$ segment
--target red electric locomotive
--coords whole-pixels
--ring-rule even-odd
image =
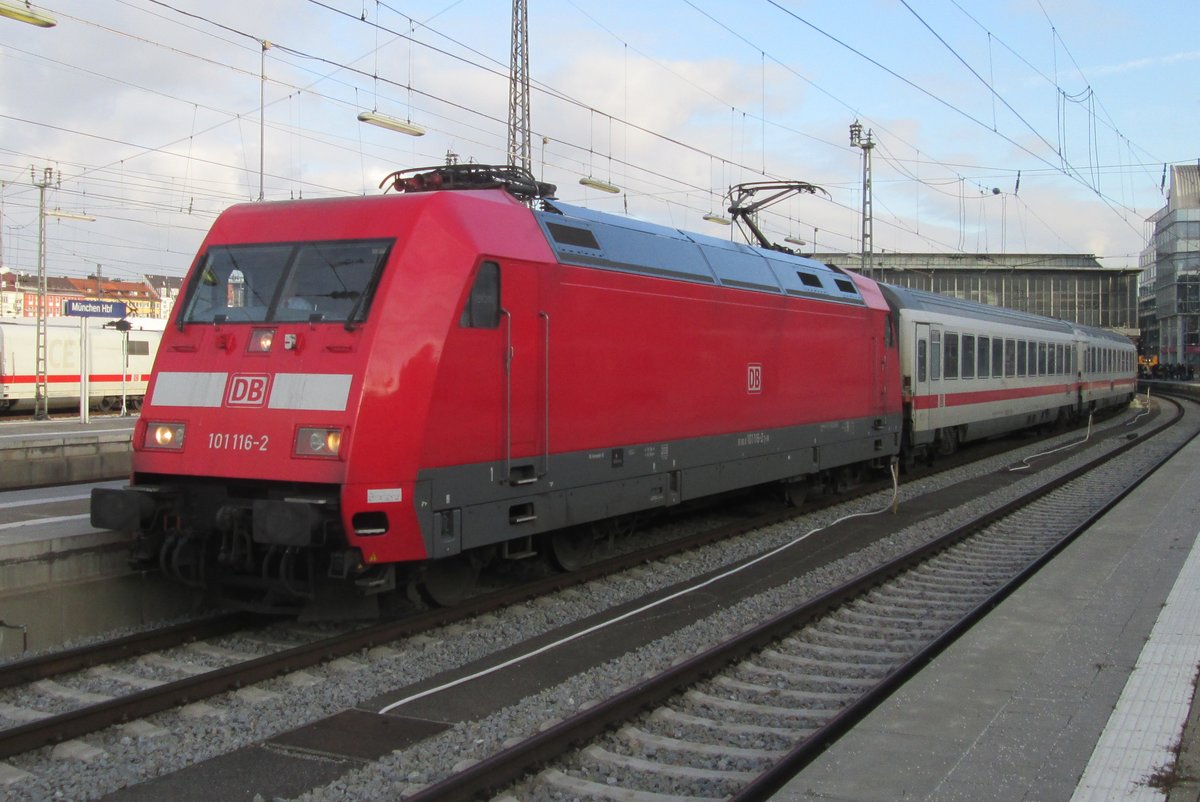
[[[244,204],[223,212],[205,239],[163,340],[134,440],[134,468],[128,489],[93,491],[92,525],[131,532],[139,558],[236,606],[281,609],[420,586],[438,602],[454,602],[487,562],[548,554],[568,569],[589,559],[599,522],[765,481],[800,487],[814,477],[886,462],[899,450],[902,408],[894,318],[875,283],[804,258],[568,206],[544,197],[553,191],[512,168],[458,165],[395,178],[402,193],[378,197]]]

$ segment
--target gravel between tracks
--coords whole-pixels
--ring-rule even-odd
[[[57,759],[49,748],[9,759],[9,765],[35,775],[0,789],[11,799],[93,799],[118,788],[142,782],[346,709],[363,700],[482,658],[502,648],[773,547],[846,514],[880,508],[890,499],[890,490],[717,544],[687,555],[506,610],[305,672],[299,677],[283,677],[257,686],[278,695],[252,704],[233,694],[221,695],[190,715],[176,711],[150,717],[162,731],[147,736],[117,727],[85,739],[106,752],[90,762]],[[810,597],[951,527],[953,522],[972,518],[981,506],[991,508],[1041,480],[1031,476],[1004,490],[921,523],[774,590],[749,599],[710,618],[482,720],[463,724],[299,797],[305,802],[388,799],[445,776],[459,761],[482,758],[498,750],[506,740],[537,731],[545,722],[570,715],[582,706],[608,696],[680,657],[778,611],[781,605]],[[1076,432],[1031,444],[1012,452],[901,487],[901,500],[1005,468],[1021,457],[1080,439]],[[1124,457],[1108,468],[1121,478],[1135,474]],[[1131,415],[1121,415],[1097,428],[1122,427]],[[1064,472],[1087,457],[1077,456],[1053,470]],[[1159,437],[1153,450],[1166,451],[1170,446]],[[1165,439],[1177,441],[1183,434],[1167,434]]]

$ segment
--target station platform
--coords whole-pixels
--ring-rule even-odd
[[[1200,706],[1192,708],[1200,653],[1200,441],[1193,441],[1098,522],[773,797],[774,802],[904,800],[995,802],[1074,800],[1200,801]]]
[[[28,419],[13,418],[0,421],[0,489],[15,489],[116,478],[127,475],[130,469],[130,441],[137,417],[96,416],[86,423],[70,418],[35,421]]]
[[[128,536],[91,527],[89,511],[90,486],[73,483],[93,483],[114,487],[125,485],[130,469],[130,441],[136,417],[96,416],[87,424],[69,418],[44,421],[10,418],[0,422],[0,625],[0,660],[18,658],[24,654],[57,647],[63,643],[101,631],[137,625],[180,614],[194,604],[154,573],[135,572],[130,569]]]

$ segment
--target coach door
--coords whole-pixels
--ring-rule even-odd
[[[528,265],[508,263],[501,267],[501,324],[505,332],[505,458],[508,481],[512,484],[530,484],[536,482],[546,474],[548,467],[549,442],[549,367],[551,324],[550,315],[542,308],[541,281],[537,268]]]
[[[915,323],[914,349],[911,375],[912,389],[912,414],[913,430],[918,432],[929,429],[930,411],[936,404],[934,393],[934,379],[940,377],[941,350],[941,332],[940,327],[925,323]]]

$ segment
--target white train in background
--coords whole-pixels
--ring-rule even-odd
[[[154,319],[129,319],[130,331],[123,332],[104,324],[112,322],[101,318],[56,317],[47,319],[46,364],[48,409],[78,409],[80,404],[81,347],[83,340],[80,320],[87,321],[88,393],[91,408],[107,411],[120,410],[123,390],[127,409],[137,410],[145,393],[165,321]],[[33,318],[0,318],[0,411],[25,412],[34,410],[37,384],[37,344],[36,323]]]

